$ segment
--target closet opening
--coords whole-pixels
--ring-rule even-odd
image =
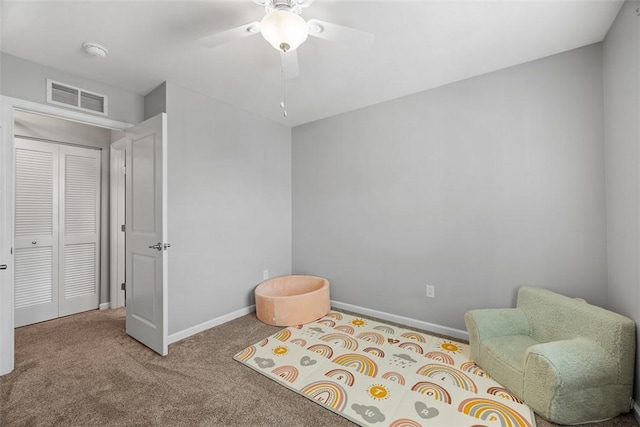
[[[113,167],[111,163],[111,143],[122,136],[121,132],[96,126],[34,113],[16,110],[14,114],[15,171],[14,202],[14,328],[86,311],[119,306],[119,298],[110,291],[110,275],[118,272],[110,264],[109,242],[119,237],[110,235],[110,201]]]

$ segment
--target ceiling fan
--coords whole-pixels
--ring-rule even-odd
[[[199,43],[206,47],[211,48],[242,38],[260,33],[276,49],[281,53],[283,78],[289,79],[299,76],[299,70],[296,49],[310,36],[337,42],[350,47],[365,46],[373,43],[374,36],[370,33],[316,19],[310,19],[306,21],[301,17],[302,11],[311,5],[314,0],[252,0],[257,4],[264,7],[266,14],[260,22],[255,21],[198,39]]]

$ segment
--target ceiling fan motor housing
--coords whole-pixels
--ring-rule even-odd
[[[265,9],[267,13],[271,12],[275,10],[284,10],[298,14],[299,14],[303,11],[301,10],[311,4],[312,0],[253,0],[257,3],[265,6]]]

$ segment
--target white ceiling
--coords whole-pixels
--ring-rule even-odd
[[[2,0],[1,51],[144,95],[166,80],[284,124],[293,126],[601,41],[602,41],[624,0],[502,0],[498,1],[398,0],[379,1],[317,0],[302,14],[305,19],[315,18],[375,33],[375,43],[369,48],[347,49],[335,43],[311,37],[298,49],[300,76],[287,82],[288,118],[284,118],[280,107],[280,55],[259,34],[211,49],[204,48],[195,42],[197,38],[262,18],[265,10],[250,0],[157,1],[60,1]],[[83,41],[98,42],[108,48],[109,54],[104,60],[88,56],[80,47]]]

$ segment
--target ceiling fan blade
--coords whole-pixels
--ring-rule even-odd
[[[299,76],[299,67],[298,62],[297,51],[296,50],[285,53],[281,52],[281,57],[283,74],[285,79],[291,79],[295,78]]]
[[[260,22],[252,22],[204,37],[198,39],[198,42],[205,47],[210,48],[214,47],[248,36],[260,33]]]
[[[340,43],[347,46],[352,47],[370,46],[374,40],[374,35],[370,33],[316,19],[309,19],[307,22],[309,30],[309,35],[312,36]]]

